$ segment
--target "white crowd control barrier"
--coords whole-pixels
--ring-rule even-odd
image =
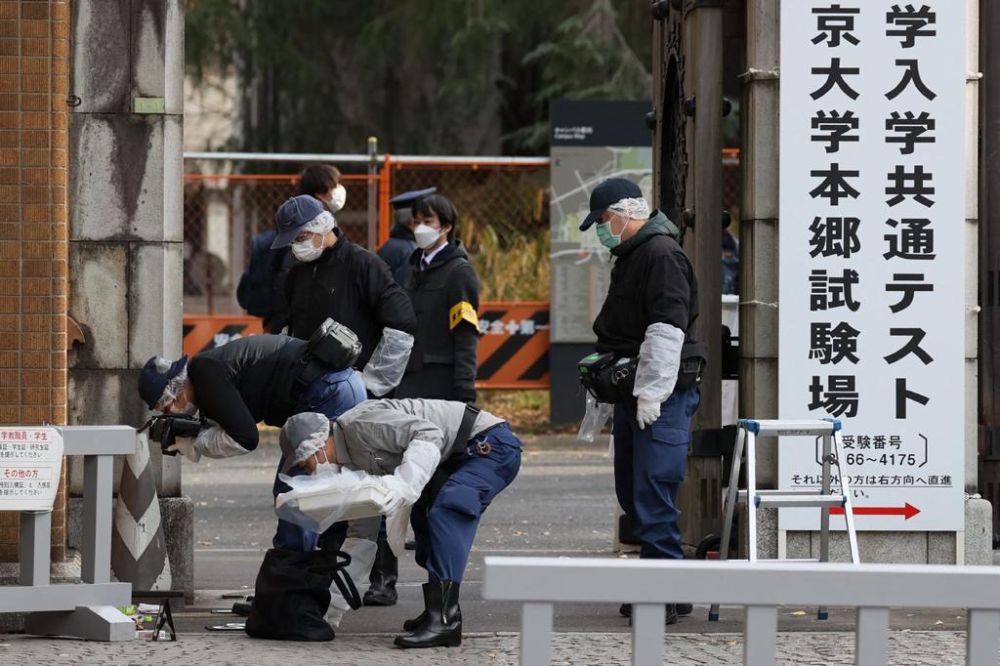
[[[1000,569],[990,567],[931,565],[822,564],[769,562],[578,559],[487,556],[484,598],[522,602],[521,664],[527,666],[550,665],[554,602],[632,602],[632,663],[638,665],[664,664],[664,604],[679,600],[700,603],[717,602],[745,607],[744,664],[748,666],[772,666],[776,661],[777,608],[783,605],[807,606],[818,605],[857,607],[855,664],[871,666],[888,664],[889,608],[968,608],[967,664],[971,666],[996,666],[1000,652]]]
[[[57,635],[108,641],[128,640],[135,637],[135,623],[116,609],[131,603],[131,584],[110,582],[110,561],[112,526],[113,459],[115,455],[132,454],[136,449],[136,433],[133,428],[124,426],[55,427],[63,437],[63,454],[84,456],[84,484],[81,565],[81,583],[50,584],[51,511],[20,511],[20,585],[0,586],[0,612],[27,612],[25,632],[38,635]]]

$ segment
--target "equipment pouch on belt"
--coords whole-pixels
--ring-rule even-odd
[[[330,371],[339,371],[353,366],[362,351],[362,345],[356,334],[352,330],[328,317],[312,335],[308,341],[306,349],[306,356],[324,366]]]
[[[600,402],[615,404],[634,401],[632,394],[638,360],[628,357],[617,358],[610,352],[601,354],[595,352],[578,361],[578,369],[581,385]]]
[[[681,349],[681,362],[677,380],[675,390],[685,390],[700,385],[704,369],[707,364],[707,345],[692,339],[686,339]]]

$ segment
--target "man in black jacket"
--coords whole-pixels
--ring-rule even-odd
[[[454,238],[457,213],[450,201],[441,195],[433,194],[422,199],[413,207],[416,243],[420,249],[412,255],[413,271],[405,289],[413,303],[418,321],[418,332],[410,363],[396,396],[475,402],[476,397],[475,381],[477,369],[479,280],[460,241]]]
[[[590,213],[579,228],[584,231],[596,223],[598,239],[616,257],[607,298],[593,325],[599,352],[637,359],[633,391],[615,404],[613,434],[616,496],[633,525],[641,545],[640,558],[683,559],[677,497],[685,473],[691,418],[701,399],[695,382],[680,374],[683,343],[692,337],[698,299],[694,271],[675,237],[677,228],[659,210],[651,213],[637,184],[622,178],[611,178],[598,185],[590,196]],[[669,604],[665,615],[668,623],[677,622],[677,605]],[[628,614],[630,607],[623,605],[622,614]]]
[[[279,208],[276,218],[278,233],[272,247],[289,246],[300,263],[289,272],[286,289],[289,302],[288,333],[307,340],[325,319],[332,318],[353,330],[362,343],[362,351],[355,364],[370,395],[380,397],[388,395],[399,383],[406,369],[418,323],[409,298],[392,277],[385,263],[371,252],[353,243],[338,229],[331,214],[312,197],[300,196],[288,200]],[[365,596],[365,605],[394,605],[397,599],[395,587],[397,563],[383,537],[379,539],[380,554],[372,574],[372,586]],[[334,533],[342,534],[345,526],[340,523]]]
[[[150,409],[167,413],[199,414],[205,420],[201,432],[191,441],[178,440],[174,448],[195,462],[202,457],[223,458],[245,454],[256,449],[259,440],[257,425],[260,421],[278,428],[293,414],[302,411],[330,412],[330,401],[340,399],[331,389],[335,372],[304,363],[307,342],[282,335],[247,336],[198,354],[189,361],[186,356],[174,362],[158,357],[149,358],[140,373],[138,388],[141,397]]]
[[[397,284],[402,287],[406,286],[412,268],[410,259],[417,246],[414,238],[412,207],[415,203],[424,197],[435,192],[436,188],[432,187],[426,189],[403,192],[390,199],[390,203],[394,209],[396,218],[394,225],[390,232],[390,237],[377,252],[378,256],[387,263]]]
[[[377,397],[385,396],[399,383],[408,361],[417,324],[412,305],[404,292],[393,280],[385,264],[377,256],[353,243],[337,228],[332,215],[313,197],[301,195],[284,202],[276,215],[278,234],[272,246],[278,248],[289,246],[300,263],[290,270],[286,287],[289,305],[288,335],[307,340],[326,318],[332,318],[355,332],[362,344],[362,351],[354,367],[361,372],[368,392]]]

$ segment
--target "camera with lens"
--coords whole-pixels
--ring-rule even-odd
[[[174,444],[178,437],[196,437],[202,428],[202,420],[183,414],[161,414],[151,418],[143,429],[149,428],[149,439],[160,443],[164,455],[176,455],[177,451],[167,451],[168,447]]]

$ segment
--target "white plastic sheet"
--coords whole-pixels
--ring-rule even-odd
[[[292,488],[289,492],[279,494],[275,501],[275,512],[278,517],[315,532],[323,532],[336,522],[377,516],[385,513],[396,500],[380,478],[358,471],[347,470],[342,468],[340,472],[315,476],[304,475],[291,477],[286,475],[279,475],[280,480]]]
[[[414,342],[413,336],[400,330],[386,327],[379,342],[362,372],[362,377],[366,387],[373,395],[380,397],[388,393],[399,384],[404,374]]]
[[[654,323],[647,327],[643,341],[640,347],[633,395],[658,403],[665,401],[673,392],[679,372],[682,348],[684,340],[684,332],[670,324],[662,323]]]
[[[598,402],[589,392],[586,395],[586,403],[585,414],[578,432],[578,439],[585,442],[593,443],[613,413],[614,405],[609,403]]]

